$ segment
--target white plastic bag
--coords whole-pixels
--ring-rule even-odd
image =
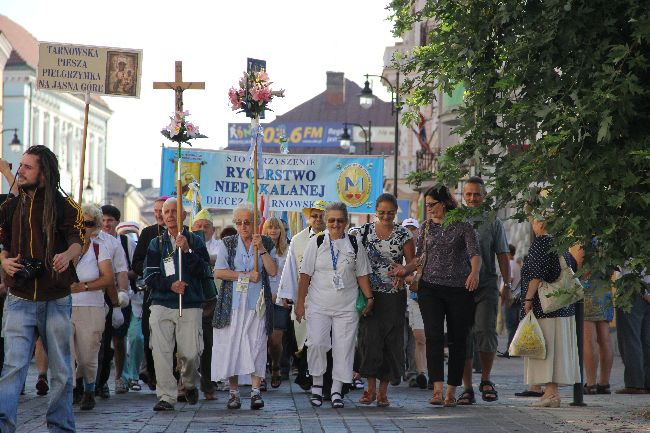
[[[546,359],[546,346],[544,337],[539,323],[531,310],[520,322],[509,348],[508,353],[512,356],[524,356],[535,359]]]

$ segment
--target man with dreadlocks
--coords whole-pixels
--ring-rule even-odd
[[[82,246],[83,221],[81,208],[60,190],[60,178],[57,156],[45,146],[37,145],[31,147],[23,154],[17,176],[18,195],[5,201],[0,208],[0,224],[3,249],[0,255],[1,265],[6,275],[6,284],[9,288],[5,334],[5,363],[0,381],[0,432],[15,432],[19,396],[25,380],[37,336],[41,336],[48,356],[51,393],[46,417],[49,432],[75,432],[75,425],[72,404],[72,375],[70,345],[71,337],[71,305],[70,286],[76,276],[70,262],[81,254]]]

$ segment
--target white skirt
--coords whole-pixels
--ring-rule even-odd
[[[572,385],[576,383],[581,383],[581,379],[579,365],[575,317],[565,317],[538,319],[545,340],[547,352],[546,360],[524,358],[524,380],[527,385],[542,385],[548,383],[556,383],[560,385]]]
[[[263,378],[266,372],[267,352],[267,337],[265,327],[265,315],[258,316],[255,310],[247,310],[245,299],[241,299],[237,310],[232,311],[231,322],[229,326],[221,329],[214,329],[213,339],[211,373],[213,381],[224,381],[233,376],[249,375],[251,374]]]

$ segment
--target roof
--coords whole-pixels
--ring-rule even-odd
[[[345,79],[345,102],[340,105],[328,103],[326,98],[327,90],[326,90],[282,115],[279,115],[271,124],[286,122],[311,122],[315,121],[326,122],[354,122],[366,125],[370,119],[374,125],[381,126],[385,126],[394,124],[394,118],[391,113],[391,103],[376,99],[371,109],[365,109],[359,105],[358,97],[362,89],[357,84],[350,80]]]
[[[38,46],[39,42],[35,37],[24,28],[4,15],[0,15],[0,31],[8,40],[12,47],[12,51],[6,64],[6,67],[13,66],[26,66],[36,71],[38,68],[39,51]],[[110,111],[109,106],[99,95],[91,94],[91,102]],[[74,94],[74,96],[82,100],[85,99],[83,95]]]

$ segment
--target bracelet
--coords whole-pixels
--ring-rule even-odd
[[[262,256],[268,253],[266,252],[268,251],[263,251],[265,252],[260,253],[260,256]]]
[[[369,300],[373,300],[374,302],[374,296],[371,296],[366,298],[369,302]]]
[[[84,283],[85,292],[86,291],[90,290],[89,289],[88,283]]]
[[[531,298],[532,299],[525,299],[524,302],[532,302],[535,300]]]

